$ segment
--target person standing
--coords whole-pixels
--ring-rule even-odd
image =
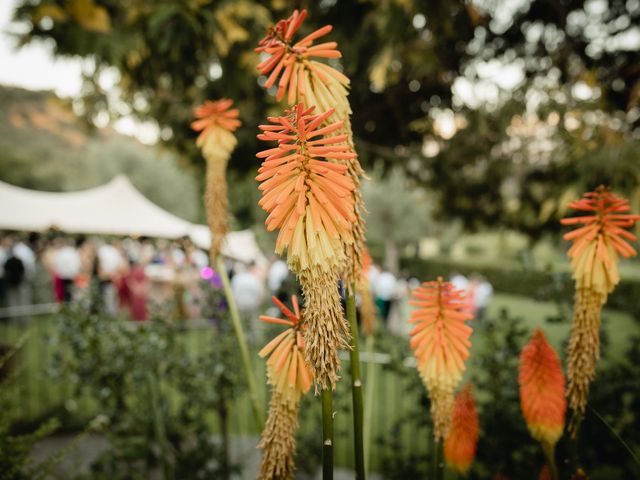
[[[476,288],[475,294],[476,314],[476,318],[480,321],[484,319],[486,312],[491,300],[493,293],[493,288],[490,282],[484,277],[480,277],[479,282]]]
[[[129,295],[129,309],[131,317],[134,321],[146,321],[148,317],[147,307],[148,287],[148,280],[146,276],[144,266],[135,260],[131,260],[129,272],[126,277],[126,282]]]
[[[73,293],[73,282],[77,275],[81,272],[82,266],[80,256],[75,247],[67,240],[60,240],[61,246],[55,252],[53,259],[53,268],[55,276],[60,279],[61,287],[61,301],[68,304],[72,299]]]
[[[124,260],[121,254],[117,248],[109,242],[106,242],[97,249],[97,272],[100,283],[99,284],[100,293],[102,298],[102,303],[106,313],[109,315],[116,316],[118,310],[117,293],[114,282],[123,269]]]
[[[6,299],[7,306],[12,307],[20,306],[26,304],[25,291],[25,283],[26,269],[22,260],[15,254],[15,244],[10,249],[3,266],[4,272],[4,279]]]
[[[381,317],[386,325],[387,325],[392,304],[396,290],[396,285],[397,281],[395,276],[388,270],[385,269],[376,276],[373,285],[373,289],[376,299],[376,304],[378,307]]]

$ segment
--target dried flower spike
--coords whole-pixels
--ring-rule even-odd
[[[264,322],[283,325],[289,327],[268,343],[258,354],[262,357],[269,357],[267,361],[268,380],[271,386],[272,394],[267,422],[258,447],[264,450],[260,469],[259,478],[265,480],[275,478],[292,479],[295,469],[294,457],[295,453],[295,431],[297,427],[297,416],[300,397],[310,389],[313,377],[303,355],[304,343],[301,331],[303,327],[302,314],[296,296],[292,296],[293,312],[275,297],[271,299],[282,311],[284,319],[267,316],[259,317]]]
[[[432,403],[431,407],[436,441],[446,438],[451,422],[451,412],[453,405],[453,392],[460,381],[465,368],[464,362],[469,355],[471,328],[465,322],[474,318],[469,312],[469,305],[462,291],[456,290],[452,284],[439,277],[436,281],[424,283],[413,291],[409,304],[418,308],[413,311],[409,322],[416,324],[410,333],[410,344],[416,358],[418,371],[429,392]]]
[[[207,163],[205,193],[205,204],[208,223],[211,235],[211,244],[210,255],[213,264],[219,252],[223,239],[228,232],[227,217],[228,207],[226,173],[228,160],[237,143],[236,138],[233,133],[241,124],[238,109],[230,109],[233,102],[227,98],[216,101],[207,101],[194,110],[195,120],[191,125],[193,130],[200,132],[196,142],[202,150]]]
[[[627,200],[616,196],[604,186],[600,186],[596,191],[584,194],[582,199],[573,202],[568,206],[592,214],[562,219],[562,225],[584,225],[564,235],[565,239],[573,242],[568,254],[570,258],[576,285],[574,308],[574,317],[568,349],[568,392],[569,404],[574,413],[569,429],[575,434],[586,408],[589,386],[595,376],[597,363],[600,353],[600,335],[601,311],[608,295],[619,281],[618,262],[618,255],[625,257],[635,256],[637,252],[626,242],[636,240],[635,236],[626,229],[632,227],[636,221],[640,220],[640,216],[628,214],[629,205]]]
[[[550,346],[541,330],[536,330],[530,341],[523,349],[520,358],[519,379],[521,408],[529,430],[533,438],[541,442],[543,446],[553,448],[563,432],[566,407],[564,384],[564,376],[560,360],[554,349]]]
[[[454,401],[451,428],[444,444],[444,456],[447,463],[460,474],[465,474],[469,469],[475,457],[477,444],[479,433],[479,425],[475,401],[473,397],[471,384],[469,384],[459,392]]]

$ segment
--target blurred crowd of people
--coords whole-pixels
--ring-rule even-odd
[[[125,238],[115,239],[66,235],[59,233],[48,235],[8,233],[0,236],[0,306],[11,307],[55,302],[66,303],[83,298],[93,289],[95,298],[99,299],[101,311],[113,316],[122,314],[140,322],[149,318],[149,307],[165,308],[162,313],[181,320],[207,317],[205,284],[212,284],[218,290],[222,288],[221,278],[211,267],[207,253],[186,239],[172,241],[141,238]],[[227,259],[225,264],[238,309],[253,334],[261,329],[257,318],[273,294],[286,303],[299,288],[283,260],[273,256],[268,260],[244,263]],[[404,271],[398,276],[372,262],[366,272],[377,311],[386,329],[400,334],[407,331],[406,320],[409,316],[408,300],[413,289],[421,282]],[[494,289],[486,279],[474,274],[468,277],[455,272],[450,279],[454,286],[468,293],[475,318],[483,319]]]
[[[118,239],[78,236],[74,237],[62,234],[44,235],[33,234],[25,235],[11,233],[0,236],[0,306],[11,307],[53,302],[68,303],[87,294],[91,287],[96,288],[103,312],[112,315],[125,313],[135,320],[147,320],[149,304],[173,300],[180,314],[186,317],[197,316],[198,282],[210,271],[208,255],[187,240],[174,241],[126,238]]]

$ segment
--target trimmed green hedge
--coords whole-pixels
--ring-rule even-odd
[[[537,270],[523,270],[511,268],[505,268],[498,265],[476,265],[439,259],[427,260],[411,258],[402,260],[401,264],[402,268],[422,281],[434,279],[438,276],[449,278],[454,271],[467,276],[475,273],[484,276],[492,285],[495,291],[531,297],[545,301],[556,301],[561,299],[572,300],[574,292],[573,280],[568,272],[548,272]],[[629,312],[640,320],[640,281],[632,279],[623,279],[609,297],[607,303],[608,307]]]

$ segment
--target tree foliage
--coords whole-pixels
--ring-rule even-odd
[[[637,32],[640,6],[636,0],[522,0],[478,0],[470,2],[393,0],[297,2],[240,0],[236,1],[191,0],[169,1],[143,0],[43,0],[21,2],[14,17],[30,26],[21,40],[53,39],[56,55],[90,58],[83,104],[88,120],[105,109],[113,116],[125,114],[158,122],[161,140],[195,165],[201,165],[189,126],[192,107],[207,98],[230,97],[238,103],[244,123],[231,167],[242,174],[256,170],[254,128],[268,112],[277,112],[273,98],[261,92],[253,48],[274,20],[288,15],[293,6],[311,10],[305,28],[310,31],[327,23],[335,25],[330,39],[338,42],[344,58],[334,64],[352,78],[351,100],[357,148],[365,167],[379,162],[387,168],[400,165],[438,195],[436,214],[462,218],[469,229],[501,222],[536,236],[554,228],[564,200],[572,193],[604,182],[639,199],[637,157],[640,90]],[[104,76],[115,72],[119,97],[105,88]],[[442,118],[454,118],[455,129],[442,130]],[[505,66],[512,72],[512,83],[508,82]]]

